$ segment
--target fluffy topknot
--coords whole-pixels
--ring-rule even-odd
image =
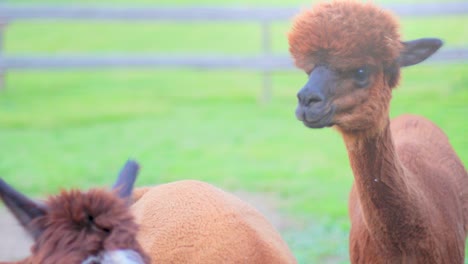
[[[396,18],[389,12],[383,10],[371,3],[361,3],[353,1],[335,1],[317,4],[310,10],[306,10],[297,16],[289,33],[289,49],[298,67],[306,71],[310,71],[316,63],[329,63],[332,67],[343,68],[358,67],[364,64],[374,64],[383,63],[384,67],[393,64],[399,55],[402,45],[400,41],[399,26]]]
[[[36,218],[30,225],[39,229],[43,230],[36,240],[32,250],[34,263],[61,263],[65,260],[69,263],[80,263],[92,254],[97,254],[105,250],[132,249],[139,253],[146,263],[150,263],[149,259],[143,252],[136,239],[138,227],[125,202],[113,193],[99,189],[93,189],[87,192],[82,192],[78,190],[62,191],[59,195],[51,196],[47,202],[47,214]]]

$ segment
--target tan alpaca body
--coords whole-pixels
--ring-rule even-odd
[[[144,249],[150,256],[153,263],[198,263],[202,264],[217,263],[297,263],[288,247],[274,227],[254,208],[234,196],[206,183],[189,180],[185,180],[146,188],[136,189],[134,195],[134,203],[131,207],[137,222],[140,226],[138,240]]]

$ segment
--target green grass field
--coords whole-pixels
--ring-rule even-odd
[[[300,263],[347,263],[347,195],[353,179],[343,141],[333,129],[309,130],[295,119],[296,93],[306,80],[305,75],[297,71],[273,73],[273,97],[269,104],[259,104],[262,77],[257,72],[183,69],[175,70],[109,70],[94,70],[10,71],[7,76],[7,88],[0,92],[0,175],[20,190],[37,197],[53,193],[61,188],[103,186],[111,183],[119,168],[128,157],[136,158],[143,166],[137,185],[148,185],[189,178],[207,181],[228,190],[245,190],[279,196],[281,210],[302,221],[306,224],[284,234]],[[19,22],[10,24],[5,34],[5,49],[8,54],[46,53],[52,54],[78,52],[93,53],[117,52],[200,53],[254,54],[260,51],[260,27],[249,23],[186,24],[170,23],[137,23]],[[468,63],[448,64],[426,64],[404,70],[400,87],[394,91],[391,114],[414,113],[429,117],[446,132],[464,163],[468,164]],[[468,28],[460,26],[468,24],[468,17],[434,17],[402,20],[404,37],[408,39],[429,36],[443,37],[447,47],[468,46]],[[285,54],[287,50],[286,34],[289,23],[276,23],[273,28],[273,47],[275,52]],[[232,5],[251,3],[247,1],[231,1]],[[193,0],[177,1],[195,5]],[[258,4],[265,5],[269,2],[257,0]],[[271,4],[286,4],[278,0]],[[294,1],[303,5],[305,1]]]

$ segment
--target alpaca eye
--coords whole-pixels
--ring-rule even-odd
[[[110,228],[102,227],[98,225],[95,222],[95,217],[89,214],[87,216],[87,223],[93,230],[98,231],[102,231],[106,233],[110,233],[111,231],[111,229]]]
[[[358,86],[363,87],[367,85],[368,83],[370,72],[369,68],[367,67],[363,67],[356,69],[353,75],[353,77],[356,82]]]

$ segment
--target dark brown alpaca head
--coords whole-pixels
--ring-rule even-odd
[[[63,191],[58,195],[52,196],[44,203],[35,202],[15,190],[0,178],[0,195],[3,201],[30,235],[35,239],[31,251],[31,255],[27,260],[33,263],[84,263],[88,264],[101,263],[115,263],[136,264],[149,263],[149,259],[143,252],[136,239],[137,227],[129,210],[127,202],[131,195],[138,168],[135,162],[129,161],[122,170],[112,191],[100,189],[94,189],[84,192],[79,190]]]
[[[406,42],[400,42],[399,26],[396,20],[389,12],[382,10],[371,3],[361,3],[350,1],[335,1],[315,5],[312,10],[307,10],[298,15],[288,36],[289,40],[290,50],[296,65],[308,74],[309,80],[297,95],[299,101],[296,113],[297,118],[310,128],[320,128],[334,125],[341,131],[345,133],[370,133],[380,129],[388,118],[388,110],[391,97],[391,91],[398,83],[400,76],[400,67],[414,65],[424,60],[434,53],[442,45],[442,41],[438,39],[422,39]]]

